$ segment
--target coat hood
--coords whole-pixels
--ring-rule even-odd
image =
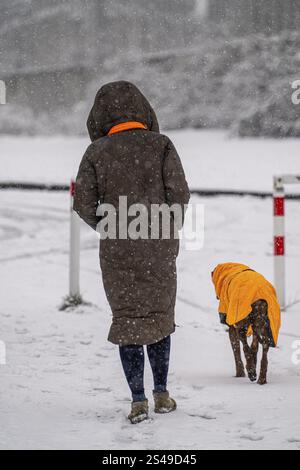
[[[156,115],[152,107],[149,102],[139,89],[131,83],[126,81],[118,81],[106,84],[97,93],[94,104],[88,118],[87,125],[89,134],[92,141],[96,140],[107,135],[109,131],[113,126],[129,121],[137,121],[146,125],[149,131],[159,132],[159,127]]]
[[[232,263],[227,263],[225,264],[221,264],[216,267],[213,273],[212,279],[215,286],[216,294],[219,299],[221,298],[223,288],[227,286],[234,276],[246,270],[251,269],[247,266],[242,264]]]

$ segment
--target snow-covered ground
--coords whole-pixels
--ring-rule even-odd
[[[11,191],[2,191],[0,195],[0,273],[1,285],[0,308],[0,340],[6,343],[8,364],[0,366],[1,381],[0,398],[0,448],[161,449],[300,449],[300,421],[299,410],[300,366],[292,363],[293,343],[300,339],[300,305],[296,304],[283,314],[283,326],[278,349],[270,351],[269,385],[262,387],[234,377],[234,364],[228,338],[218,321],[216,300],[209,274],[217,262],[234,261],[247,263],[272,279],[272,201],[249,198],[193,198],[193,202],[204,203],[206,211],[206,233],[204,249],[199,252],[182,251],[178,260],[179,286],[177,309],[178,331],[173,337],[173,348],[169,388],[180,406],[177,412],[167,416],[157,416],[151,413],[152,420],[137,426],[130,425],[125,418],[130,406],[130,397],[120,365],[117,348],[106,341],[110,320],[110,313],[103,290],[98,259],[98,240],[90,229],[82,225],[81,285],[84,298],[92,304],[75,312],[61,312],[58,308],[68,289],[68,234],[69,202],[67,194]],[[296,160],[296,142],[224,141],[221,146],[220,134],[192,133],[200,146],[193,149],[189,131],[186,135],[185,163],[194,186],[197,178],[201,187],[217,187],[223,182],[230,187],[225,174],[235,176],[237,159],[248,157],[251,145],[257,149],[253,158],[270,151],[258,168],[271,175],[273,167],[297,173],[300,161]],[[81,140],[45,139],[24,140],[0,139],[1,159],[5,164],[1,169],[1,179],[23,179],[39,181],[41,177],[50,182],[68,181],[86,143]],[[287,265],[289,302],[300,300],[299,272],[300,246],[299,201],[290,201],[288,205],[288,256]],[[257,168],[248,161],[247,168],[240,166],[243,179],[252,190],[252,180],[243,170],[259,173]],[[192,175],[192,163],[200,153],[202,172]],[[183,133],[173,134],[180,150],[184,148]],[[147,366],[147,391],[151,400],[151,375]],[[286,166],[279,167],[281,153],[287,155]],[[256,189],[266,189],[259,176]],[[216,160],[217,146],[224,154]],[[59,152],[51,154],[60,141]],[[237,179],[231,183],[237,188]]]
[[[230,139],[224,132],[187,130],[167,133],[174,142],[179,152],[184,164],[191,188],[272,191],[273,174],[294,173],[300,173],[299,143],[297,139],[283,140]],[[89,143],[88,138],[68,138],[62,137],[46,138],[24,138],[2,137],[0,141],[1,163],[0,181],[12,180],[17,181],[57,183],[69,183],[70,177],[75,176],[82,156]]]

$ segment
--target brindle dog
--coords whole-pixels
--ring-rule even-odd
[[[240,341],[242,343],[246,361],[246,368],[250,382],[255,382],[257,379],[257,358],[260,343],[263,349],[263,354],[261,364],[261,369],[258,384],[263,385],[267,384],[268,356],[269,348],[274,345],[268,314],[268,303],[264,300],[259,300],[252,305],[252,311],[246,319],[229,328],[229,334],[234,355],[236,366],[236,377],[245,377],[245,370],[241,355]],[[249,346],[247,338],[247,333],[251,325],[253,332],[253,341],[251,346]]]

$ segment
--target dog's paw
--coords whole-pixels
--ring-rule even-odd
[[[246,376],[245,371],[238,371],[236,375],[236,378],[245,378]]]
[[[258,382],[257,383],[262,386],[267,384],[267,379],[265,378],[259,378]]]
[[[248,371],[248,376],[251,382],[256,382],[257,380],[257,374],[255,370],[253,369],[252,369]]]

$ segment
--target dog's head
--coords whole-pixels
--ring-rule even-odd
[[[250,268],[246,265],[235,263],[226,263],[224,264],[220,264],[213,270],[211,274],[213,283],[215,287],[217,297],[219,300],[222,296],[222,292],[227,291],[226,286],[228,286],[233,277],[242,272]]]

